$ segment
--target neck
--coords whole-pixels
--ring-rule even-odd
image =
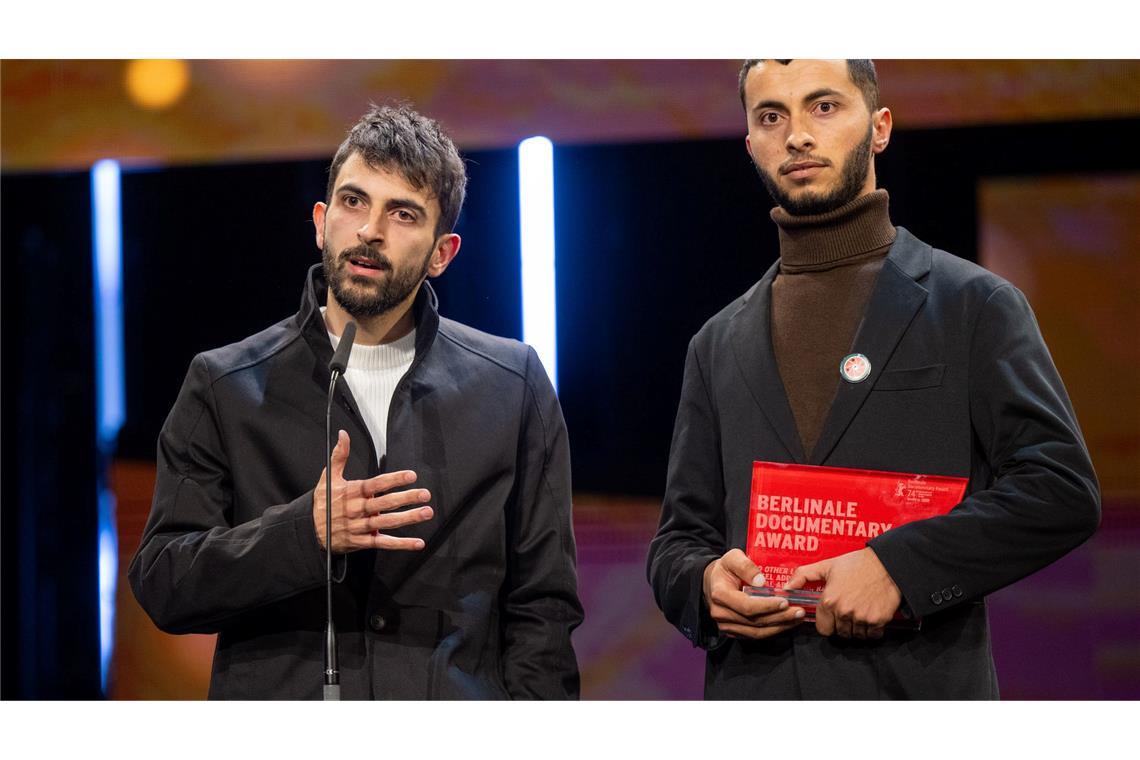
[[[328,330],[338,336],[342,335],[344,328],[349,321],[354,321],[358,324],[355,343],[363,345],[375,345],[392,342],[405,336],[413,330],[415,325],[412,306],[419,291],[418,286],[406,299],[395,307],[377,316],[360,318],[350,315],[335,299],[330,290],[327,301],[327,306],[324,317]]]

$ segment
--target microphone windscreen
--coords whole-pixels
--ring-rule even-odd
[[[329,370],[343,374],[346,368],[353,345],[357,328],[356,322],[349,321],[346,325],[341,335],[337,348],[329,365]]]

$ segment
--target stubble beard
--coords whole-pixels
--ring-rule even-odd
[[[371,318],[385,314],[406,300],[426,278],[431,262],[431,250],[424,256],[422,265],[417,268],[413,265],[402,269],[395,268],[388,257],[364,245],[343,250],[338,257],[334,257],[327,244],[322,251],[322,259],[324,274],[331,295],[348,314],[357,319]],[[387,276],[377,281],[353,275],[347,271],[349,258],[364,258],[387,271]]]
[[[775,178],[768,174],[754,161],[758,174],[773,200],[789,214],[797,216],[823,214],[834,210],[856,199],[863,190],[870,168],[870,150],[873,133],[873,128],[869,124],[865,138],[848,153],[845,160],[840,181],[836,187],[829,192],[822,194],[809,191],[794,197],[785,192],[777,183]]]

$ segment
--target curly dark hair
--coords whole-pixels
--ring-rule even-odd
[[[426,188],[438,201],[441,211],[435,230],[436,236],[453,231],[464,201],[467,181],[466,167],[451,139],[446,135],[437,121],[421,115],[404,103],[380,106],[371,103],[369,111],[353,126],[337,151],[330,166],[325,202],[330,202],[339,171],[348,158],[358,153],[370,167],[397,171],[418,190]]]

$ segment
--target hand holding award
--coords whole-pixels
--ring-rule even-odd
[[[749,512],[748,556],[770,585],[755,583],[743,590],[746,595],[758,598],[775,598],[802,605],[806,612],[805,622],[814,620],[819,633],[847,638],[881,638],[885,627],[918,629],[921,621],[900,615],[901,593],[872,549],[865,547],[868,540],[901,524],[945,514],[961,501],[968,481],[963,478],[754,461],[751,501]]]
[[[785,585],[784,589],[798,589],[811,582],[824,582],[824,592],[816,608],[816,627],[819,634],[827,636],[834,634],[844,638],[875,639],[882,637],[886,625],[895,618],[901,599],[901,593],[872,549],[865,548],[830,559],[799,567]]]
[[[712,619],[716,622],[720,633],[731,637],[757,639],[767,638],[792,628],[803,620],[804,609],[789,606],[788,600],[782,598],[750,596],[742,590],[745,585],[764,586],[764,578],[759,569],[740,549],[733,549],[705,567],[703,582],[703,591]]]

